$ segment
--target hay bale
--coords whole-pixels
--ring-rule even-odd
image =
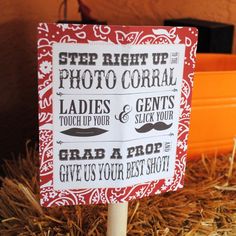
[[[163,235],[169,236],[184,235],[188,236],[197,235],[236,235],[236,164],[232,155],[227,156],[203,157],[196,160],[192,160],[188,161],[184,189],[176,192],[168,193],[129,202],[128,231],[127,235]],[[6,178],[2,179],[2,186],[0,190],[0,215],[1,219],[0,228],[1,235],[38,235],[42,236],[49,235],[91,235],[106,235],[107,205],[87,206],[78,206],[47,208],[42,208],[39,204],[39,184],[38,167],[39,165],[37,148],[29,148],[26,144],[26,153],[14,161],[7,161],[4,168],[6,173]]]

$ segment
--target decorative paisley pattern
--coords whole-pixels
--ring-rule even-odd
[[[39,114],[39,122],[40,130],[39,135],[40,145],[39,149],[40,161],[41,204],[44,206],[55,206],[85,204],[93,204],[123,202],[169,191],[174,191],[183,187],[183,183],[186,161],[187,139],[189,129],[190,111],[190,102],[192,94],[193,78],[193,71],[196,55],[196,46],[197,30],[193,28],[173,27],[142,27],[142,28],[134,26],[110,26],[63,24],[50,24],[40,23],[38,27],[38,32],[39,36],[38,43],[38,66]],[[119,188],[82,189],[57,191],[53,189],[53,172],[52,111],[52,46],[54,42],[73,43],[87,43],[100,42],[103,41],[113,44],[173,44],[186,43],[184,77],[182,86],[180,124],[179,123],[175,171],[174,177],[170,179],[147,182],[138,184],[130,187]]]

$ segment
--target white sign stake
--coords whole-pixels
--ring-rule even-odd
[[[128,210],[128,202],[123,202],[125,203],[109,204],[108,207],[108,213],[107,232],[107,236],[126,236],[127,234],[127,228]]]

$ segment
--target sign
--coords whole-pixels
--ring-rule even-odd
[[[180,27],[100,26],[96,25],[55,24],[40,23],[38,29],[39,36],[38,45],[39,115],[41,202],[42,206],[87,204],[110,203],[127,201],[167,191],[174,191],[183,187],[183,183],[189,126],[191,93],[197,42],[197,32],[196,28]]]

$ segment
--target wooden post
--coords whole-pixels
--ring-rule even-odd
[[[126,236],[127,234],[127,228],[128,210],[128,202],[123,202],[125,203],[109,204],[108,207],[108,212],[107,231],[107,236]]]

